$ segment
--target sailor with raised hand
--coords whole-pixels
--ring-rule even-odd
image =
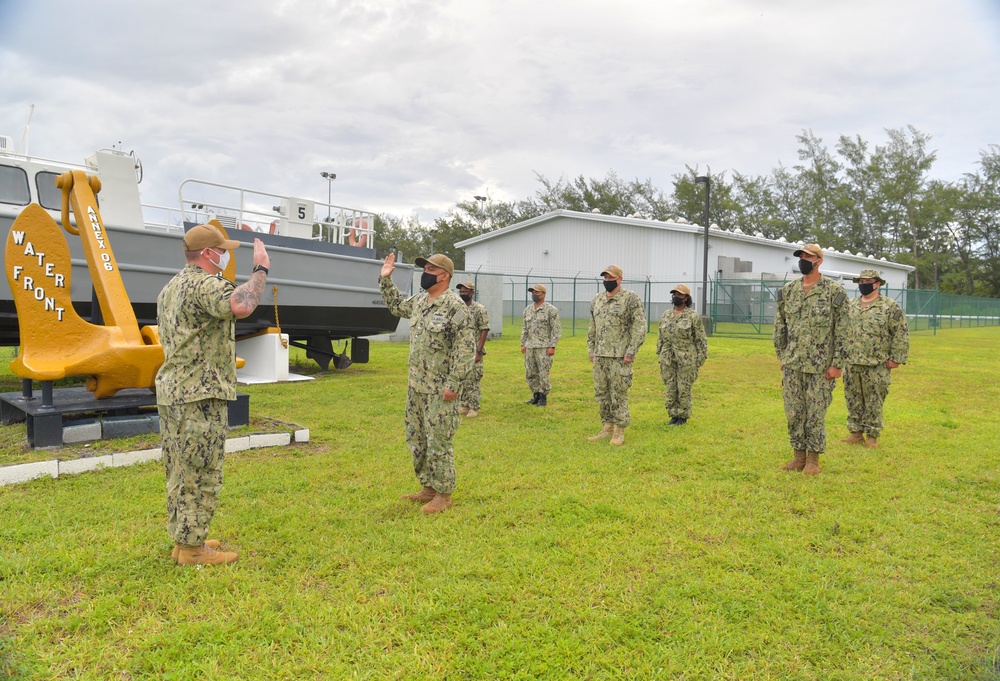
[[[391,313],[410,320],[410,344],[407,399],[405,413],[406,440],[412,455],[414,471],[423,488],[419,492],[404,495],[403,499],[423,503],[422,509],[425,514],[439,513],[451,507],[456,478],[452,440],[460,422],[457,398],[463,382],[472,370],[475,353],[474,329],[466,305],[450,286],[454,271],[453,260],[442,254],[416,259],[415,264],[423,269],[421,284],[423,291],[405,299],[391,278],[395,265],[395,255],[391,254],[385,259],[379,278],[380,291]]]
[[[167,479],[168,532],[175,543],[173,558],[180,565],[215,565],[231,563],[237,560],[237,553],[219,551],[219,541],[207,539],[209,525],[215,513],[221,488],[229,400],[236,399],[235,320],[249,316],[259,304],[268,273],[269,257],[261,240],[254,239],[253,270],[247,282],[237,286],[221,276],[240,241],[227,240],[215,226],[205,223],[189,230],[182,240],[186,265],[162,290],[157,299],[158,327],[165,360],[156,377],[156,391],[164,462]]]

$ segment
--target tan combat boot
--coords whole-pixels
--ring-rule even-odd
[[[863,432],[851,432],[849,437],[841,440],[842,443],[847,444],[858,444],[864,442],[865,438]]]
[[[470,408],[466,413],[467,418],[474,418],[478,416],[478,411]]]
[[[865,436],[864,441],[865,446],[868,448],[874,449],[878,447],[878,442],[876,437],[869,436]]]
[[[401,500],[423,503],[431,501],[436,495],[434,488],[425,485],[420,492],[402,495]]]
[[[602,429],[596,434],[587,438],[591,442],[597,441],[611,436],[613,431],[614,424],[611,422],[604,422],[602,425]]]
[[[624,427],[617,424],[613,425],[613,433],[610,442],[611,445],[616,446],[620,446],[624,444]]]
[[[203,545],[206,547],[213,549],[217,549],[221,547],[221,542],[218,540],[210,540],[205,541]],[[180,548],[183,545],[176,543],[174,547],[171,555],[171,559],[176,563],[177,562]]]
[[[786,464],[780,468],[780,470],[791,471],[802,471],[806,465],[806,454],[804,450],[793,450],[793,454],[794,458]]]
[[[803,472],[804,475],[816,475],[821,472],[818,464],[819,454],[810,452],[806,454],[806,463]]]
[[[458,409],[459,414],[465,416],[463,415],[467,415],[469,411],[469,407],[465,406],[460,406]]]
[[[234,552],[224,552],[209,548],[204,544],[200,546],[180,545],[178,553],[177,565],[222,565],[236,562],[238,555]]]
[[[451,494],[436,493],[433,499],[428,503],[423,506],[421,510],[428,515],[442,512],[452,507]]]

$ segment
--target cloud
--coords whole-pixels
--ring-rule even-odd
[[[335,203],[431,219],[476,193],[515,200],[535,193],[535,171],[549,177],[585,175],[650,178],[665,189],[686,164],[758,175],[797,161],[795,135],[808,128],[832,147],[841,134],[884,142],[883,130],[912,124],[932,137],[940,158],[932,173],[947,180],[973,169],[979,150],[998,140],[993,101],[998,72],[997,12],[987,0],[810,3],[743,0],[597,2],[593,0],[375,1],[284,0],[139,2],[110,0],[37,2],[10,0],[0,6],[0,20],[13,27],[0,49],[5,95],[0,105],[0,133],[17,137],[32,102],[31,151],[76,162],[95,149],[119,142],[138,153],[145,164],[144,200],[172,205],[180,179],[191,176],[325,201],[327,187],[321,169],[339,174],[332,187]]]

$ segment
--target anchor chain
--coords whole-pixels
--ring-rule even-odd
[[[274,285],[272,291],[273,295],[275,324],[278,330],[280,340],[284,349],[288,349],[288,341],[282,336],[281,331],[278,308],[278,286]]]

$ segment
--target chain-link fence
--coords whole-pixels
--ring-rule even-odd
[[[546,300],[559,310],[564,335],[587,334],[590,317],[590,304],[594,297],[605,292],[602,280],[591,277],[578,278],[562,277],[540,277],[504,275],[503,283],[504,326],[521,328],[524,308],[531,303],[531,295],[526,288],[540,283],[546,287]],[[701,282],[696,282],[623,279],[622,286],[637,293],[643,302],[649,329],[655,329],[663,313],[672,308],[670,290],[680,283],[690,287],[696,308],[700,300]]]
[[[943,294],[935,291],[916,289],[909,289],[903,292],[905,299],[905,308],[911,330],[932,330],[936,333],[937,329],[962,328],[1000,325],[1000,298],[992,298]]]
[[[714,334],[735,336],[768,337],[772,335],[777,293],[791,279],[762,278],[747,278],[710,280],[706,305]],[[531,301],[527,287],[541,283],[547,287],[546,300],[559,309],[565,334],[586,333],[589,322],[590,301],[604,290],[601,280],[593,277],[536,277],[520,275],[503,275],[504,326],[521,327],[523,310]],[[914,289],[896,289],[886,286],[879,291],[900,303],[907,315],[910,329],[916,331],[1000,325],[1000,299],[957,295]],[[696,308],[705,316],[705,311],[700,310],[702,282],[682,281],[626,280],[623,286],[636,292],[643,301],[650,330],[655,328],[662,314],[672,308],[670,292],[678,283],[690,287]],[[857,285],[850,280],[842,282],[849,296],[859,296]]]

